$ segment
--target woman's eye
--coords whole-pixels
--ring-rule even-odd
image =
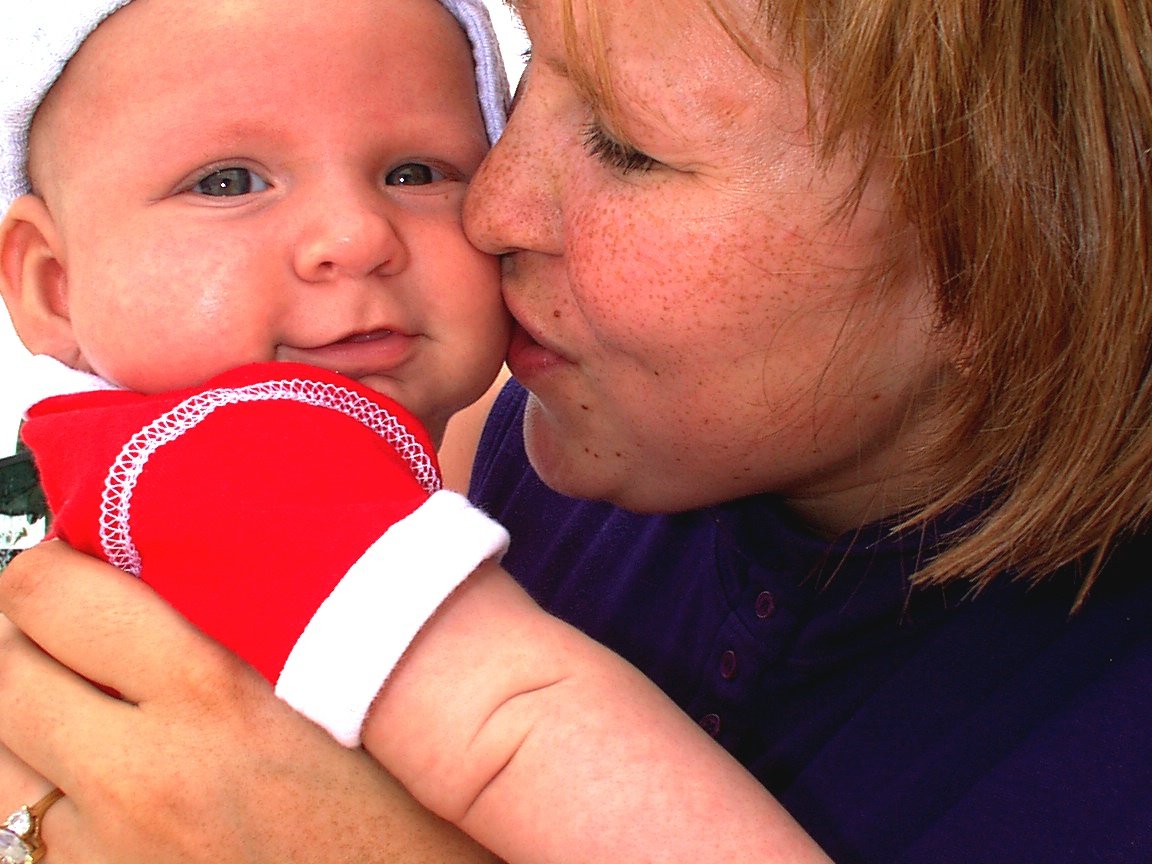
[[[659,164],[655,159],[609,136],[603,128],[596,124],[589,124],[584,128],[583,135],[584,146],[588,154],[606,166],[625,174],[636,172],[646,172]]]
[[[424,163],[406,163],[390,171],[385,177],[385,184],[391,186],[414,186],[427,185],[447,179],[444,173]]]
[[[232,197],[246,195],[268,189],[268,182],[247,168],[237,167],[230,167],[214,171],[197,181],[193,188],[196,193],[212,197]]]

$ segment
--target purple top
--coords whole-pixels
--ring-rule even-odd
[[[1152,863],[1152,586],[1147,563],[1152,543],[1141,537],[1118,551],[1084,609],[1069,620],[1075,589],[1074,573],[1061,573],[1031,591],[1006,579],[972,599],[961,588],[910,590],[907,580],[942,528],[897,536],[877,525],[831,543],[811,536],[769,495],[669,516],[639,516],[602,503],[572,500],[547,490],[528,465],[521,438],[525,391],[513,382],[501,395],[483,435],[473,477],[472,497],[511,530],[512,546],[503,563],[544,606],[617,651],[644,671],[766,785],[836,861],[935,864],[987,862]]]

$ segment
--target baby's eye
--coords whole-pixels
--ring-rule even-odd
[[[425,185],[446,180],[444,173],[426,164],[413,162],[401,165],[389,172],[385,177],[385,184],[391,186],[414,186]]]
[[[192,190],[203,195],[214,197],[236,197],[266,190],[270,187],[267,182],[257,174],[246,168],[240,167],[228,167],[214,171],[197,181]]]

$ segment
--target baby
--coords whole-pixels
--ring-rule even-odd
[[[1,51],[5,133],[0,169],[6,213],[0,227],[0,289],[22,342],[36,355],[38,396],[22,432],[36,456],[58,536],[143,578],[202,629],[255,666],[285,700],[350,747],[362,744],[424,803],[509,861],[798,859],[817,853],[762,788],[628,664],[539,609],[496,563],[508,540],[502,528],[441,484],[435,454],[449,416],[482,394],[501,366],[509,327],[500,301],[498,262],[470,246],[459,221],[466,185],[502,126],[505,86],[483,6],[473,0],[339,0],[338,6],[295,0],[78,0],[56,5],[20,0]],[[661,793],[678,785],[681,769],[697,786],[669,808]]]

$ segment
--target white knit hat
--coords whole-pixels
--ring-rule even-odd
[[[16,198],[30,190],[27,168],[28,133],[34,114],[67,63],[99,23],[132,0],[7,0],[0,29],[0,216]],[[472,45],[478,94],[489,142],[494,143],[504,129],[509,88],[495,32],[483,0],[439,0],[460,22]]]

